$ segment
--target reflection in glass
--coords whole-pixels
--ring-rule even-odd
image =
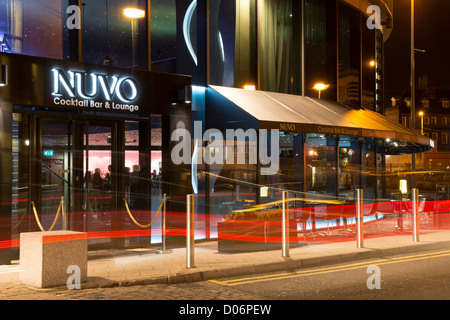
[[[305,146],[306,168],[306,175],[305,180],[308,196],[315,194],[335,196],[337,194],[336,171],[336,138],[327,136],[320,134],[306,134]]]

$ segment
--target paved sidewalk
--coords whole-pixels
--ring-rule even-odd
[[[155,284],[169,284],[218,279],[225,277],[276,271],[282,271],[371,258],[376,258],[415,252],[440,249],[445,250],[450,250],[450,231],[440,231],[420,235],[420,242],[413,242],[412,235],[395,236],[365,240],[363,248],[357,248],[355,242],[342,242],[326,244],[319,244],[309,243],[299,247],[290,249],[290,258],[283,258],[281,250],[245,253],[219,253],[217,249],[217,242],[212,242],[197,244],[195,248],[195,268],[186,268],[186,248],[171,249],[169,253],[159,254],[154,249],[108,250],[89,252],[88,265],[88,281],[82,284],[82,288],[95,288]],[[15,261],[11,266],[0,266],[0,283],[19,283],[20,266],[19,261]]]

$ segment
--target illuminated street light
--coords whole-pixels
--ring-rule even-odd
[[[424,135],[424,113],[425,112],[421,111],[418,113],[421,118],[421,135]]]
[[[244,85],[244,89],[247,90],[251,91],[255,91],[256,89],[255,85]]]
[[[132,19],[140,19],[145,17],[145,11],[140,9],[134,8],[128,8],[124,9],[124,15],[129,18]]]
[[[134,8],[125,8],[123,12],[126,17],[130,19],[131,19],[131,23],[132,43],[132,67],[136,67],[136,35],[137,29],[135,25],[138,19],[141,19],[145,17],[145,11],[140,9]]]
[[[321,93],[323,90],[327,90],[329,87],[330,86],[322,83],[318,83],[316,84],[315,84],[313,88],[318,91],[318,99],[321,99]]]

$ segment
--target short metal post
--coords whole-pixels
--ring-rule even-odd
[[[67,218],[65,208],[64,196],[62,196],[61,198],[61,202],[62,218],[62,228],[63,230],[67,230]]]
[[[287,191],[283,191],[282,194],[282,257],[289,257],[289,195]]]
[[[357,246],[358,248],[362,248],[364,247],[363,224],[363,190],[361,189],[356,189],[355,195],[356,203],[356,214],[357,222],[356,220],[357,228]]]
[[[414,188],[412,190],[413,211],[413,241],[415,242],[419,242],[419,222],[418,203],[418,193],[419,195],[418,189]]]
[[[191,195],[187,195],[187,214],[186,237],[186,264],[187,268],[195,268],[194,261],[194,197],[191,193]]]
[[[161,208],[163,209],[162,214],[162,224],[161,228],[162,236],[162,249],[158,250],[156,250],[156,253],[166,253],[171,252],[171,250],[167,250],[166,247],[166,204],[167,198],[165,193],[163,196],[162,203],[163,207]]]

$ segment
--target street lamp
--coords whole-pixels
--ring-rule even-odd
[[[418,113],[421,118],[421,135],[424,135],[424,113],[425,112],[421,111]]]
[[[329,88],[329,85],[321,83],[316,83],[318,84],[315,84],[313,88],[317,91],[318,91],[318,99],[321,99],[321,91],[326,90]]]
[[[132,67],[136,67],[136,39],[137,27],[135,26],[138,19],[141,19],[145,17],[145,11],[140,9],[134,8],[127,8],[123,11],[124,14],[127,18],[131,19],[131,23],[132,43]]]

